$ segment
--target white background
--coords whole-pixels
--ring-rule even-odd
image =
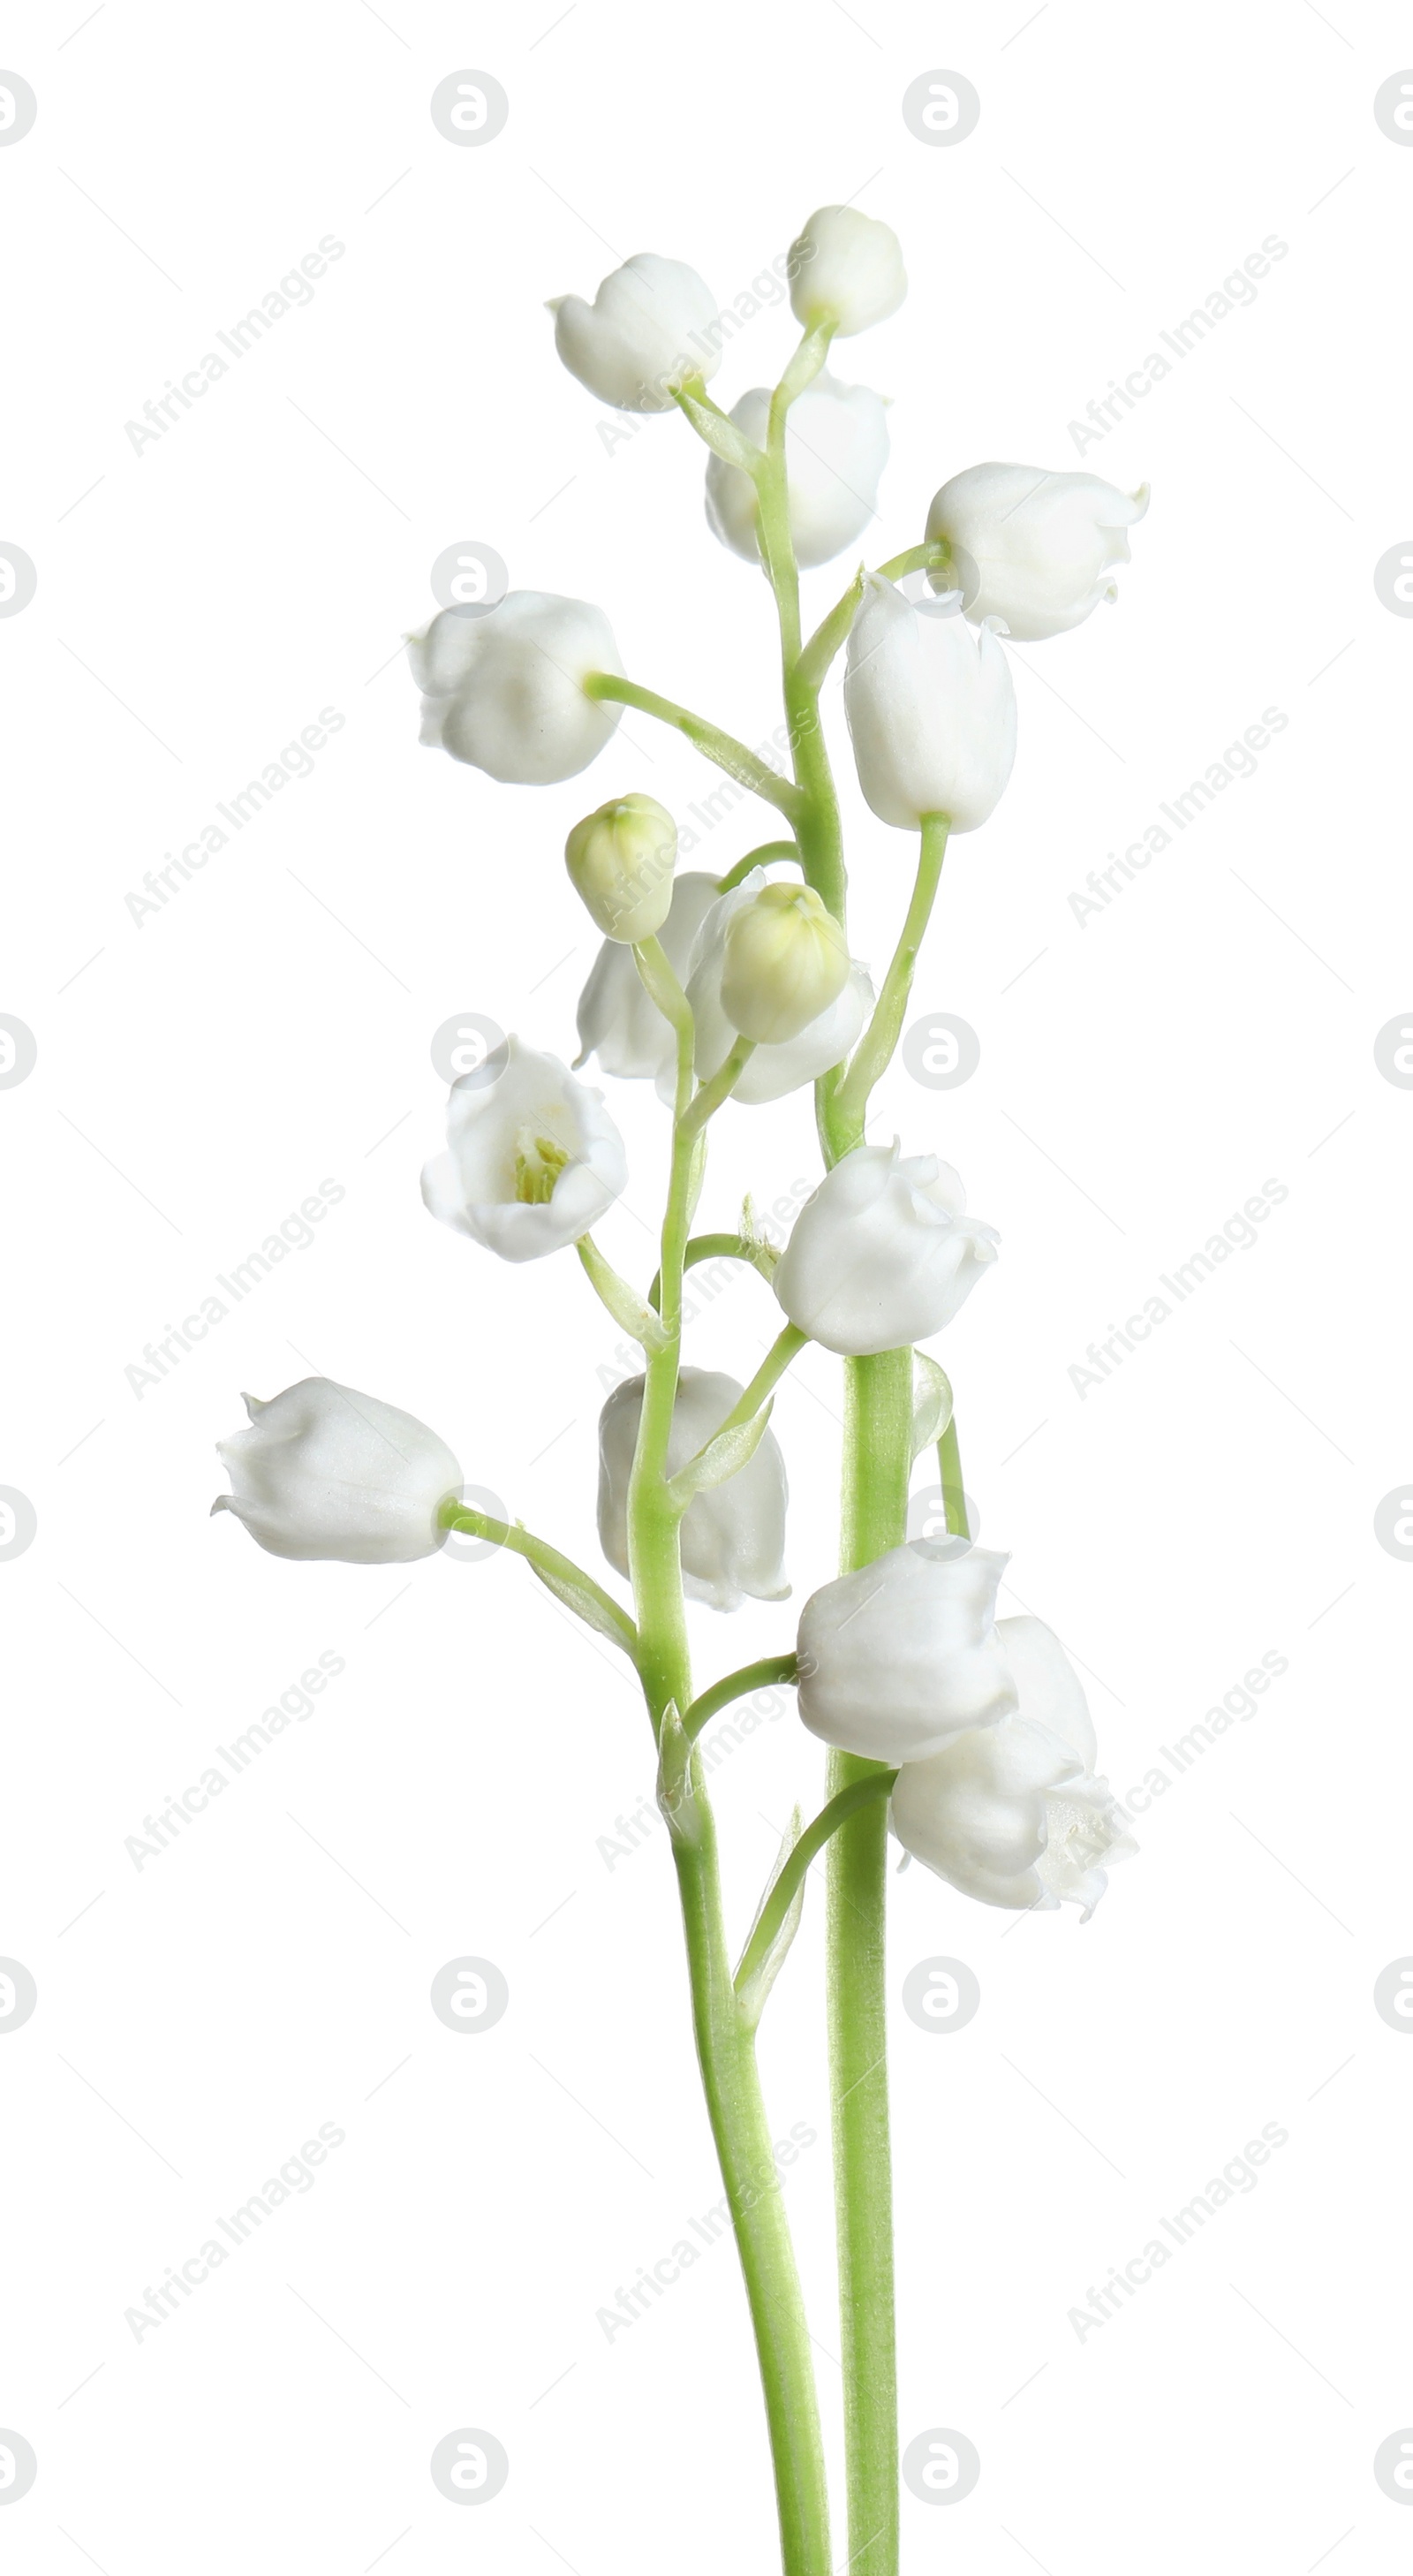
[[[1375,1974],[1411,1950],[1404,1614],[1413,1569],[1375,1541],[1374,1509],[1408,1475],[1406,1094],[1376,1069],[1375,1034],[1409,1004],[1407,839],[1397,759],[1413,630],[1375,597],[1373,565],[1407,535],[1406,210],[1413,160],[1375,126],[1373,92],[1410,58],[1401,12],[1210,4],[1147,22],[1116,6],[778,11],[725,2],[703,24],[647,7],[254,6],[229,16],[77,0],[7,12],[0,55],[38,94],[35,129],[0,155],[9,243],[4,537],[36,562],[37,596],[1,628],[10,824],[1,1005],[36,1033],[37,1069],[0,1098],[8,1230],[2,1481],[33,1498],[36,1542],[0,1569],[9,1645],[0,1945],[38,1980],[38,2010],[3,2039],[8,2302],[0,2419],[34,2445],[40,2474],[1,2526],[16,2570],[483,2568],[491,2576],[771,2565],[768,2471],[739,2279],[723,2245],[610,2341],[596,2315],[715,2201],[663,1834],[610,1867],[599,1845],[651,1788],[647,1733],[623,1673],[510,1563],[289,1567],[207,1512],[239,1399],[318,1370],[413,1410],[534,1528],[594,1562],[595,1417],[615,1338],[570,1261],[508,1270],[423,1216],[416,1178],[441,1129],[431,1033],[471,1009],[567,1055],[592,944],[559,860],[568,823],[629,785],[685,809],[712,781],[686,749],[635,717],[586,779],[515,791],[423,750],[398,638],[431,613],[430,564],[460,538],[493,544],[517,583],[600,602],[631,671],[758,742],[778,720],[765,590],[704,528],[700,450],[675,418],[608,450],[602,409],[556,365],[544,304],[646,247],[693,262],[729,305],[824,200],[853,199],[900,231],[912,288],[898,316],[836,361],[895,400],[874,561],[917,540],[935,486],[981,458],[1079,464],[1069,426],[1272,234],[1288,255],[1082,462],[1155,495],[1114,610],[1015,658],[1022,748],[995,820],[954,849],[916,992],[978,1030],[981,1069],[952,1094],[889,1074],[879,1130],[954,1159],[1004,1255],[942,1345],[985,1536],[1086,1667],[1109,1775],[1122,1794],[1269,1652],[1290,1668],[1155,1804],[1095,1920],[992,1915],[916,1869],[893,1886],[891,1982],[938,1953],[973,1966],[983,2007],[965,2032],[894,2029],[903,2432],[959,2427],[982,2455],[977,2491],[948,2514],[904,2495],[906,2567],[1104,2576],[1142,2564],[1383,2571],[1406,2565],[1413,2522],[1373,2481],[1374,2447],[1408,2421],[1405,2048],[1372,2007]],[[762,2036],[774,2132],[818,2131],[789,2176],[834,2455],[838,2396],[816,1895]],[[733,1931],[743,1931],[791,1801],[817,1803],[823,1762],[787,1710],[716,1773]],[[819,1353],[780,1392],[797,1601],[832,1568],[839,1381]],[[137,1870],[124,1842],[325,1651],[347,1670],[177,1842]],[[139,928],[123,899],[328,706],[345,722],[302,778]],[[123,2317],[326,2121],[346,2142],[232,2260],[139,2343]],[[124,427],[329,234],[345,246],[314,295],[140,454]],[[1272,706],[1286,729],[1170,850],[1081,927],[1066,899]],[[324,1224],[139,1401],[124,1372],[327,1177],[347,1193]],[[1153,1337],[1081,1400],[1068,1371],[1269,1178],[1289,1197]],[[817,1170],[806,1096],[724,1117],[702,1223]],[[1122,2310],[1081,2340],[1068,2315],[1271,2122],[1289,2141]],[[847,781],[856,949],[886,959],[912,859]],[[647,1087],[611,1086],[633,1170],[604,1247],[645,1283],[663,1147]],[[432,2486],[431,2446],[458,2425],[493,2430],[512,2462],[503,2494],[468,2514]],[[432,1974],[464,1952],[499,1963],[512,2003],[495,2030],[456,2037],[429,2010]],[[433,85],[462,66],[494,72],[512,108],[494,143],[455,149],[429,120]],[[904,87],[937,65],[966,73],[983,109],[964,145],[929,148],[901,120]],[[774,1322],[747,1275],[702,1320],[693,1357],[749,1375]],[[790,1643],[789,1610],[692,1614],[702,1677]],[[779,309],[748,324],[714,387],[727,400],[777,372],[793,331]],[[771,827],[743,804],[713,838],[723,867]],[[818,614],[849,562],[808,577]]]

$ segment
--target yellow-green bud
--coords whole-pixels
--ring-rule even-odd
[[[840,994],[848,977],[850,961],[844,935],[817,893],[805,885],[769,883],[732,915],[726,927],[720,999],[724,1013],[741,1035],[763,1044],[787,1043],[819,1017]]]
[[[630,945],[654,935],[666,918],[671,903],[678,831],[671,815],[651,796],[634,793],[607,803],[572,827],[564,853],[570,878],[599,929],[611,940]]]

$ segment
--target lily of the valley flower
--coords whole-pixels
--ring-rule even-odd
[[[509,592],[488,614],[471,619],[455,608],[442,610],[423,633],[408,639],[409,663],[422,694],[422,740],[504,782],[541,785],[565,780],[586,768],[610,738],[622,714],[619,705],[586,696],[582,681],[595,670],[622,676],[613,633],[601,611],[584,602],[532,591]]]
[[[843,1355],[862,1356],[917,1343],[949,1323],[987,1267],[996,1259],[999,1238],[992,1227],[965,1216],[965,1195],[956,1171],[929,1155],[900,1159],[897,1143],[888,1148],[860,1146],[840,1159],[801,1210],[772,1281],[789,1321],[826,1347]]]
[[[798,1626],[799,1714],[810,1731],[838,1749],[894,1766],[918,1762],[940,1752],[954,1737],[1009,1716],[1017,1706],[1016,1682],[995,1637],[995,1601],[1008,1557],[973,1547],[959,1555],[943,1554],[932,1542],[918,1541],[895,1548],[861,1569],[826,1584],[807,1600]]]
[[[867,802],[881,820],[898,828],[917,829],[926,815],[946,815],[955,834],[976,828],[988,820],[1008,781],[1016,753],[1016,708],[1012,679],[1004,651],[988,625],[975,632],[960,613],[961,593],[914,602],[882,575],[869,574],[849,639],[845,702],[859,780]]]
[[[461,1466],[440,1438],[414,1417],[373,1397],[316,1376],[299,1382],[267,1402],[244,1396],[250,1424],[217,1446],[234,1490],[218,1497],[211,1510],[233,1512],[265,1551],[292,1560],[338,1560],[360,1564],[409,1562],[430,1555],[444,1543],[446,1531],[437,1525],[438,1506],[462,1486]]]
[[[720,363],[722,334],[719,310],[709,288],[691,266],[650,253],[636,254],[601,282],[592,305],[576,295],[553,300],[549,308],[556,316],[556,350],[569,371],[599,399],[615,407],[633,412],[660,412],[673,408],[674,391],[690,378],[711,379]]]
[[[823,372],[793,403],[787,416],[785,455],[790,527],[797,560],[804,568],[823,564],[851,544],[876,514],[879,481],[890,447],[882,398],[864,386],[845,386]],[[709,524],[721,542],[748,561],[759,561],[758,495],[749,474],[714,454],[706,468],[706,507]],[[729,417],[759,448],[765,445],[770,399],[768,389],[754,388],[737,401]]]
[[[739,1608],[743,1595],[774,1602],[789,1594],[781,1563],[788,1494],[784,1461],[778,1444],[768,1427],[748,1462],[726,1482],[696,1494],[680,1523],[685,1595],[725,1612]],[[627,1514],[629,1482],[643,1401],[644,1380],[640,1375],[619,1386],[604,1405],[600,1419],[599,1537],[607,1561],[625,1578],[629,1572]],[[667,1457],[668,1474],[676,1474],[706,1444],[742,1396],[743,1386],[725,1374],[684,1366],[680,1374]]]
[[[1098,1746],[1083,1689],[1056,1635],[1037,1617],[1000,1619],[994,1632],[1015,1686],[1018,1708],[999,1722],[960,1735],[932,1756],[903,1764],[892,1795],[892,1828],[905,1849],[967,1895],[997,1906],[1054,1911],[1062,1900],[1078,1903],[1086,1920],[1106,1888],[1106,1868],[1136,1850],[1106,1782],[1092,1773]]]
[[[850,961],[844,934],[815,891],[802,883],[768,882],[729,919],[724,940],[721,1004],[736,1031],[756,1043],[783,1044],[797,1037],[837,999],[849,977]]]
[[[448,1150],[426,1166],[422,1178],[423,1198],[432,1215],[513,1263],[533,1259],[573,1244],[586,1234],[623,1190],[628,1175],[623,1141],[597,1090],[578,1081],[556,1057],[531,1051],[511,1035],[503,1069],[487,1084],[482,1067],[452,1085],[448,1106]]]
[[[659,932],[671,907],[677,840],[676,824],[665,808],[650,796],[635,792],[606,804],[574,826],[567,839],[565,855],[569,876],[599,929],[613,942],[632,945]]]
[[[611,938],[605,941],[578,1001],[577,1022],[581,1050],[576,1067],[594,1053],[603,1072],[622,1078],[658,1078],[676,1062],[673,1031],[647,993],[630,950]],[[682,980],[701,922],[718,899],[716,878],[706,873],[689,872],[675,879],[670,909],[658,935],[673,970]]]
[[[791,300],[796,317],[807,327],[830,321],[837,336],[850,336],[890,317],[905,299],[907,284],[899,239],[887,225],[850,207],[826,206],[813,214],[790,250]]]
[[[734,1088],[732,1098],[752,1106],[773,1101],[809,1083],[843,1059],[855,1044],[874,1001],[873,988],[865,968],[855,961],[835,999],[794,1037],[782,1043],[757,1044]],[[753,902],[767,882],[763,869],[755,869],[742,884],[712,904],[700,925],[689,960],[686,990],[696,1026],[696,1072],[704,1083],[718,1070],[736,1042],[737,1032],[722,1003],[728,934],[736,914]],[[666,1060],[657,1080],[660,1096],[671,1099],[672,1069]]]
[[[939,590],[960,579],[966,592],[965,614],[976,623],[995,616],[1017,640],[1044,640],[1081,624],[1100,601],[1118,596],[1110,568],[1130,559],[1127,529],[1145,515],[1150,496],[1147,485],[1128,496],[1092,473],[1052,472],[1015,464],[987,463],[961,472],[937,491],[929,510],[926,533],[929,541],[948,540],[955,556],[952,571],[930,576]]]

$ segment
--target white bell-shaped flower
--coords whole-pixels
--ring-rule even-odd
[[[917,1343],[947,1325],[998,1252],[996,1230],[965,1215],[965,1195],[955,1170],[930,1155],[901,1159],[896,1141],[891,1147],[859,1146],[836,1163],[799,1213],[773,1279],[775,1292],[789,1320],[824,1346],[843,1355],[862,1356]]]
[[[893,1549],[867,1566],[824,1585],[806,1603],[798,1626],[799,1714],[810,1731],[838,1749],[891,1765],[922,1761],[968,1730],[989,1727],[1017,1706],[1016,1682],[995,1637],[995,1602],[1008,1557],[974,1547],[956,1555],[945,1543],[917,1541]]]
[[[946,815],[954,833],[975,829],[988,819],[1009,780],[1016,748],[1016,706],[1012,678],[1004,650],[989,626],[977,631],[962,617],[960,592],[914,602],[882,575],[870,573],[850,635],[844,697],[860,785],[873,813],[891,826],[916,830],[927,815]]]
[[[484,1065],[451,1087],[447,1114],[448,1150],[425,1167],[422,1178],[423,1201],[434,1216],[511,1262],[530,1260],[574,1244],[593,1227],[627,1184],[624,1143],[597,1090],[577,1080],[558,1058],[530,1050],[511,1035],[500,1071],[488,1081]]]
[[[453,607],[442,610],[423,633],[408,639],[409,666],[423,695],[421,740],[503,782],[542,785],[569,779],[588,766],[609,739],[620,719],[621,707],[586,695],[582,682],[594,671],[623,676],[613,632],[602,612],[588,603],[532,591],[509,592],[490,612],[472,617]]]
[[[613,939],[605,939],[576,1006],[580,1050],[575,1069],[594,1054],[602,1071],[620,1078],[656,1078],[667,1074],[669,1099],[675,1064],[675,1040],[671,1027],[647,994],[630,950]],[[689,958],[701,923],[718,899],[717,879],[708,873],[690,871],[675,878],[669,912],[657,936],[679,980],[685,978]]]
[[[903,1763],[893,1793],[890,1822],[905,1849],[964,1893],[990,1905],[1053,1911],[1063,1899],[1081,1905],[1086,1920],[1106,1888],[1106,1869],[1137,1849],[1105,1780],[1093,1776],[1098,1747],[1083,1688],[1054,1632],[1036,1617],[1000,1619],[994,1634],[1015,1686],[1017,1709],[998,1723],[959,1735],[933,1755]]]
[[[746,1105],[763,1105],[806,1085],[843,1060],[858,1039],[875,998],[867,970],[855,960],[837,997],[794,1037],[782,1043],[757,1044],[730,1096]],[[739,1035],[721,1001],[728,932],[736,913],[753,902],[768,881],[763,869],[754,869],[738,888],[717,899],[704,916],[689,959],[686,990],[696,1026],[696,1072],[704,1083],[721,1067]],[[666,1061],[657,1079],[662,1099],[672,1099],[672,1066]]]
[[[805,326],[831,321],[837,336],[851,336],[890,317],[903,302],[908,287],[900,243],[888,225],[851,207],[835,205],[816,210],[792,246],[789,256],[792,309]]]
[[[787,416],[785,455],[791,536],[799,565],[807,568],[824,564],[853,543],[876,515],[879,480],[890,450],[883,399],[866,387],[842,385],[823,372],[792,404]],[[759,560],[758,495],[746,471],[713,454],[706,468],[706,510],[709,524],[722,543],[752,563]],[[739,399],[729,416],[749,440],[764,448],[771,394],[757,387]]]
[[[1129,496],[1090,472],[1052,472],[1016,464],[988,463],[968,469],[948,481],[933,497],[925,530],[929,541],[947,540],[954,553],[951,567],[930,577],[939,591],[962,584],[966,617],[978,623],[994,616],[1017,641],[1042,640],[1077,627],[1100,602],[1117,598],[1111,567],[1131,559],[1127,530],[1144,516],[1151,496],[1146,484]]]
[[[632,412],[660,412],[672,409],[675,391],[689,379],[710,380],[720,363],[723,332],[719,310],[709,288],[692,267],[648,252],[633,256],[601,282],[592,305],[576,295],[555,299],[548,308],[555,314],[557,352],[565,365],[601,402]]]
[[[337,1560],[361,1564],[410,1562],[436,1552],[447,1536],[437,1522],[438,1506],[462,1487],[462,1469],[443,1441],[416,1418],[376,1398],[315,1376],[296,1383],[267,1402],[244,1396],[250,1424],[216,1446],[234,1490],[218,1497],[211,1510],[233,1512],[265,1551],[291,1560]]]
[[[783,1455],[768,1427],[748,1462],[725,1482],[698,1493],[686,1509],[680,1532],[684,1590],[687,1597],[725,1612],[737,1609],[744,1595],[773,1602],[788,1595],[782,1560],[788,1491]],[[599,1537],[606,1558],[618,1573],[628,1576],[628,1489],[643,1401],[644,1380],[640,1375],[617,1387],[600,1415]],[[705,1446],[745,1392],[735,1379],[723,1373],[684,1366],[680,1372],[667,1458],[668,1473],[675,1474]]]

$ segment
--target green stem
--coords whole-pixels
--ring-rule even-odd
[[[717,891],[719,895],[734,891],[754,869],[785,862],[803,865],[798,845],[792,840],[769,842],[748,853],[735,863],[729,871],[718,880]]]
[[[793,818],[799,807],[798,789],[774,771],[735,738],[676,703],[618,675],[596,672],[588,674],[582,684],[585,695],[597,701],[609,701],[631,707],[654,717],[684,734],[703,754],[743,785]]]
[[[755,1049],[755,1041],[739,1036],[728,1055],[714,1075],[703,1083],[690,1103],[678,1118],[678,1133],[688,1141],[694,1140],[711,1117],[730,1095]]]
[[[809,1336],[793,1324],[787,1324],[776,1338],[763,1362],[742,1393],[736,1404],[712,1434],[712,1438],[753,1420],[773,1388],[800,1350],[806,1346]]]
[[[733,1233],[713,1233],[691,1238],[684,1250],[684,1270],[706,1261],[718,1259],[738,1259],[754,1268],[768,1281],[774,1266],[764,1246]],[[661,1281],[659,1272],[649,1289],[648,1304],[655,1309],[659,1306]]]
[[[896,1770],[874,1770],[842,1790],[817,1815],[794,1846],[771,1889],[737,1967],[735,1981],[738,1993],[745,1990],[770,1952],[813,1860],[845,1823],[878,1800],[888,1797],[898,1776]]]
[[[837,1150],[844,1153],[863,1140],[870,1095],[894,1053],[911,991],[916,962],[932,911],[942,871],[950,827],[949,817],[931,814],[922,819],[918,868],[906,919],[872,1017],[831,1103],[831,1125]]]
[[[896,2576],[898,2543],[898,2463],[891,2160],[886,2062],[886,1904],[887,1810],[881,1799],[855,1814],[830,1842],[826,1939],[847,2460],[850,2502],[850,2576]],[[911,1456],[912,1353],[902,1350],[846,1362],[842,1566],[847,1571],[864,1565],[904,1541]],[[882,1766],[835,1752],[827,1776],[832,1798],[881,1775]]]
[[[723,1677],[694,1700],[683,1714],[684,1731],[690,1740],[695,1740],[714,1716],[737,1699],[762,1688],[777,1684],[792,1684],[798,1676],[797,1656],[792,1652],[783,1656],[763,1658]]]
[[[924,542],[897,555],[877,568],[881,577],[896,581],[917,570],[942,570],[950,564],[952,557],[951,543],[945,539]]]
[[[970,1536],[956,1423],[954,1415],[937,1444],[946,1526],[949,1534]]]
[[[451,1499],[440,1507],[437,1517],[439,1527],[488,1540],[521,1556],[546,1575],[568,1586],[578,1587],[597,1605],[605,1633],[612,1632],[629,1656],[636,1660],[639,1636],[631,1617],[582,1568],[518,1524],[510,1524]]]
[[[784,2576],[828,2576],[831,2566],[826,2485],[810,2342],[751,2034],[737,2005],[725,1937],[714,1821],[696,1755],[671,1831],[688,1963],[695,2037],[706,2103],[741,2263],[756,2343],[775,2475]],[[667,1460],[680,1363],[682,1292],[698,1140],[688,1117],[692,1080],[692,1034],[689,1013],[678,1030],[675,1118],[668,1200],[661,1238],[660,1301],[665,1347],[647,1357],[643,1403],[628,1498],[629,1557],[638,1614],[639,1668],[655,1738],[661,1738],[669,1707],[681,1712],[692,1702],[679,1547],[679,1519],[668,1494]]]

